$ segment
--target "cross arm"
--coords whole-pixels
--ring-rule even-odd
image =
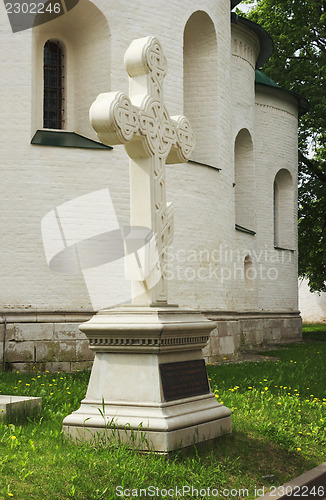
[[[130,98],[121,92],[110,92],[100,94],[90,108],[90,120],[92,125],[95,130],[100,141],[107,145],[125,144],[132,140],[133,136],[139,131],[139,119],[136,107],[131,103]]]
[[[171,119],[172,123],[175,128],[176,132],[176,142],[172,146],[169,154],[166,161],[167,164],[185,163],[189,160],[193,151],[195,147],[195,135],[193,131],[190,123],[188,119],[183,114],[178,116],[172,116]]]

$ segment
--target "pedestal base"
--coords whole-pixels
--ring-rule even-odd
[[[80,327],[87,335],[96,354],[86,396],[79,409],[64,419],[63,431],[77,439],[91,439],[97,434],[142,449],[165,453],[176,449],[212,439],[231,432],[231,411],[218,403],[210,389],[202,356],[202,348],[206,343],[214,325],[199,313],[190,311],[180,311],[174,307],[153,308],[133,307],[129,307],[102,311]]]
[[[186,400],[154,406],[146,406],[107,404],[102,405],[100,401],[96,402],[83,401],[80,409],[64,419],[63,426],[64,433],[68,434],[78,440],[90,440],[98,437],[102,438],[113,439],[117,444],[121,442],[131,447],[137,447],[142,450],[151,450],[162,453],[181,448],[201,442],[208,441],[220,436],[231,432],[231,424],[230,411],[225,407],[217,403],[214,396],[209,395],[203,398],[190,398]]]

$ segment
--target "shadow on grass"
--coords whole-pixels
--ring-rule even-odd
[[[303,340],[325,341],[326,343],[326,324],[304,324],[303,327]]]
[[[247,477],[251,478],[252,482],[258,487],[276,485],[281,485],[318,465],[315,461],[306,458],[300,454],[294,451],[289,451],[265,437],[254,436],[249,430],[245,431],[240,430],[234,432],[230,435],[217,438],[213,443],[207,444],[203,443],[184,450],[180,450],[171,454],[168,458],[173,458],[178,462],[182,462],[187,458],[195,457],[209,467],[220,469],[221,465],[229,475],[231,482],[233,476],[234,482],[228,486],[239,486],[236,481]]]

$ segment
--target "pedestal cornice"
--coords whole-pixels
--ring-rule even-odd
[[[102,310],[89,321],[81,325],[80,329],[86,334],[90,343],[90,348],[99,352],[124,352],[129,351],[147,353],[159,353],[167,351],[195,350],[204,348],[208,341],[210,332],[214,329],[215,323],[206,319],[202,314],[196,311],[184,311],[175,306],[155,307],[126,306],[118,308]]]

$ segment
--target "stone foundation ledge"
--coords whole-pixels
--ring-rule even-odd
[[[18,323],[6,323],[1,325],[2,331],[0,334],[0,352],[2,363],[2,368],[9,370],[17,370],[22,372],[39,371],[48,371],[52,372],[61,371],[73,371],[87,369],[91,367],[94,358],[94,354],[89,347],[89,343],[84,333],[79,330],[80,320],[85,319],[77,317],[78,322],[70,323],[53,323],[49,322],[41,323],[30,323],[26,322]]]
[[[42,373],[47,372],[51,373],[68,372],[74,372],[86,370],[91,370],[93,361],[78,362],[63,362],[57,361],[59,362],[33,363],[25,363],[21,362],[17,363],[11,363],[6,365],[6,371],[17,371],[21,373]]]
[[[29,416],[33,416],[37,414],[41,413],[42,407],[42,398],[40,397],[14,396],[10,395],[0,395],[0,420],[4,418],[8,421],[15,421],[23,419]]]
[[[89,318],[89,313],[31,313],[7,313],[3,315],[0,324],[0,369],[24,371],[76,371],[90,368],[94,358],[94,354],[90,348],[86,335],[79,330],[79,325]],[[214,321],[217,325],[210,335],[209,341],[203,352],[205,361],[211,363],[219,361],[226,356],[230,358],[235,357],[243,350],[250,350],[264,345],[300,341],[302,337],[302,323],[299,312],[281,312],[265,313],[204,311],[204,315],[210,320]]]
[[[205,316],[216,323],[217,327],[211,332],[208,344],[203,351],[205,361],[210,363],[219,361],[224,357],[236,357],[241,351],[253,349],[264,346],[268,344],[273,344],[302,341],[302,321],[299,312],[289,313],[227,313],[223,312],[219,313],[206,311]]]

